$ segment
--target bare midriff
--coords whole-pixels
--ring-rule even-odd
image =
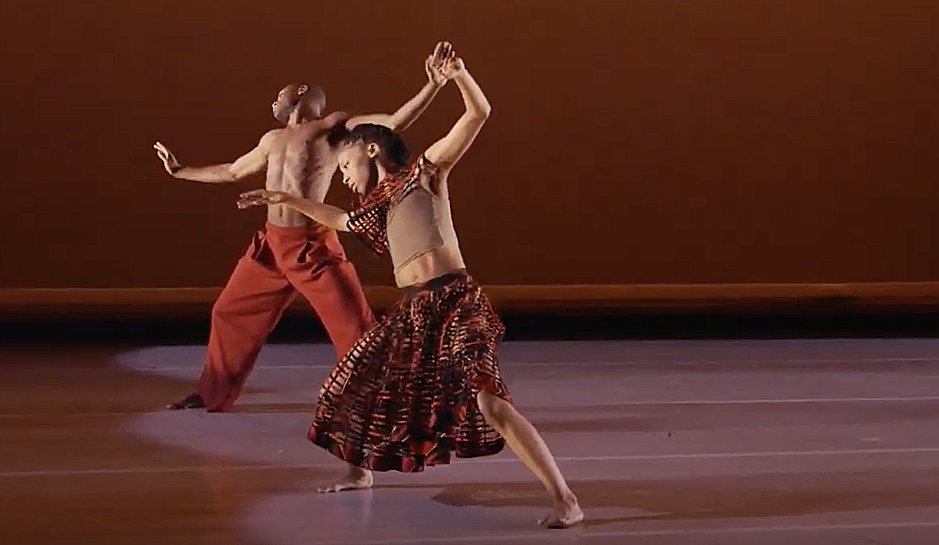
[[[398,287],[405,287],[424,283],[433,279],[464,268],[465,265],[459,251],[453,251],[443,246],[439,246],[430,249],[411,259],[395,271],[395,279]]]

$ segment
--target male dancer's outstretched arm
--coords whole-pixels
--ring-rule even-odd
[[[344,210],[335,206],[320,202],[316,202],[282,192],[270,191],[261,189],[247,192],[241,195],[237,204],[239,209],[244,209],[261,204],[284,204],[323,225],[334,230],[348,232],[349,230],[347,223],[350,215]]]
[[[392,114],[372,114],[352,116],[343,112],[335,112],[315,122],[322,124],[322,130],[328,130],[337,124],[345,122],[346,128],[350,129],[357,125],[367,123],[384,125],[392,130],[403,130],[409,127],[427,108],[448,80],[438,67],[451,55],[451,45],[447,42],[439,42],[433,52],[425,61],[425,69],[428,79],[427,84],[413,97]],[[267,165],[267,159],[271,144],[279,129],[274,129],[263,136],[255,148],[232,163],[219,164],[200,167],[183,167],[172,153],[164,144],[157,142],[154,147],[167,172],[176,178],[207,183],[230,183],[239,181],[248,176],[263,171]]]
[[[451,45],[447,42],[439,42],[436,47],[434,53],[425,60],[425,70],[429,81],[416,95],[392,114],[377,114],[357,115],[346,121],[346,128],[351,129],[360,124],[371,124],[382,125],[394,131],[402,131],[408,128],[427,108],[441,88],[446,84],[447,80],[437,67],[450,55]]]
[[[234,162],[200,167],[182,167],[173,153],[160,142],[155,143],[154,148],[157,152],[158,157],[163,161],[165,170],[172,176],[176,178],[207,183],[230,183],[239,181],[247,176],[261,172],[265,170],[271,143],[277,132],[277,128],[263,135],[257,146]]]

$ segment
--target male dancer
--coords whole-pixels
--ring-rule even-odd
[[[357,342],[338,364],[323,385],[308,439],[348,463],[349,475],[339,483],[321,490],[327,492],[371,487],[373,471],[421,472],[426,465],[450,463],[451,452],[462,458],[491,455],[501,451],[506,442],[547,488],[555,508],[541,523],[552,528],[566,528],[584,521],[583,513],[540,434],[514,407],[501,376],[495,351],[505,329],[479,285],[467,274],[452,220],[449,199],[449,172],[476,138],[490,112],[489,102],[460,59],[450,54],[440,70],[460,88],[466,110],[448,134],[411,162],[401,138],[388,128],[368,123],[352,129],[341,145],[338,163],[346,184],[366,199],[352,212],[282,192],[259,190],[242,194],[239,206],[284,204],[329,227],[358,233],[377,251],[390,253],[398,286],[403,288],[403,299]]]
[[[212,309],[210,335],[203,369],[195,392],[167,407],[171,409],[205,408],[211,412],[228,410],[237,398],[266,339],[298,291],[304,296],[320,317],[340,359],[363,333],[375,323],[353,265],[347,259],[334,230],[308,220],[303,214],[279,204],[269,205],[266,226],[257,232]],[[433,67],[444,50],[439,43],[434,55],[428,57],[424,66],[429,80],[419,93],[394,113],[355,117],[339,112],[323,116],[326,100],[323,89],[295,83],[282,88],[272,106],[273,116],[285,126],[265,133],[255,148],[232,163],[200,167],[183,167],[163,144],[157,142],[154,147],[167,172],[177,178],[208,183],[232,183],[266,169],[266,188],[322,204],[337,166],[336,135],[361,122],[375,123],[394,129],[405,129],[422,114],[446,80]]]

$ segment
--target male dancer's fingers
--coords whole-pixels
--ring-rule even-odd
[[[449,55],[452,48],[449,42],[443,41],[438,43],[435,49],[434,56],[435,60],[438,64],[443,62]]]
[[[443,69],[449,68],[452,64],[457,58],[455,51],[451,48],[448,48],[446,56],[441,63],[442,70]]]
[[[446,82],[446,78],[443,73],[441,64],[433,54],[427,57],[425,64],[425,68],[428,75],[433,81],[439,84],[443,84]]]
[[[437,77],[442,81],[446,81],[446,66],[450,57],[453,55],[452,50],[447,42],[440,42],[437,47],[433,56],[432,65],[432,69]]]
[[[175,159],[166,147],[160,142],[156,142],[154,145],[154,149],[155,149],[159,158],[169,167],[169,162],[175,162]]]

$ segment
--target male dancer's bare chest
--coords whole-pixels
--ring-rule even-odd
[[[268,157],[266,189],[274,191],[281,191],[320,202],[324,199],[337,164],[336,154],[322,137],[317,137],[300,130],[282,132],[272,145]]]

